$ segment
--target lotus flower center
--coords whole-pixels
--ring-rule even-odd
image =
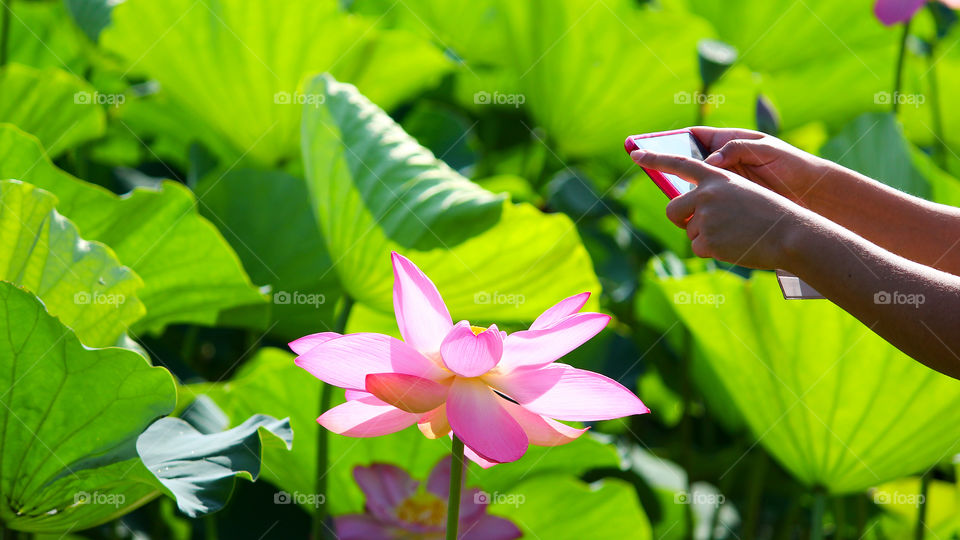
[[[434,527],[444,525],[446,518],[446,502],[430,492],[420,492],[404,500],[395,510],[396,517],[400,520],[406,523],[416,524]]]
[[[475,326],[471,325],[470,328],[474,335],[478,335],[483,332],[487,330],[487,328],[483,327]]]

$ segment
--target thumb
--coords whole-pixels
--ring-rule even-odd
[[[735,139],[729,141],[716,151],[708,156],[704,161],[707,163],[716,167],[727,168],[738,164],[747,165],[760,165],[764,163],[764,156],[768,154],[769,146],[761,139]]]
[[[727,157],[723,153],[722,148],[710,154],[704,161],[708,164],[717,167],[723,167]]]

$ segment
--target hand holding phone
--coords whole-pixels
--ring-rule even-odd
[[[676,130],[628,136],[623,144],[628,155],[636,150],[647,150],[655,153],[682,156],[703,161],[709,153],[689,129]],[[695,184],[689,182],[673,174],[643,167],[644,171],[667,196],[671,200],[696,188]],[[805,299],[824,298],[817,291],[794,275],[782,270],[777,270],[776,274],[783,294],[786,299]]]

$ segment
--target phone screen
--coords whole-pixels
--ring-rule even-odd
[[[639,149],[643,149],[660,153],[690,157],[700,160],[704,159],[698,141],[688,132],[648,137],[632,137],[633,141]],[[695,188],[695,184],[690,183],[672,174],[662,173],[665,178],[682,194],[686,193]]]

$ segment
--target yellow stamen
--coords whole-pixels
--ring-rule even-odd
[[[474,334],[474,335],[478,335],[483,332],[487,330],[487,328],[483,327],[475,326],[471,325],[470,328]]]
[[[398,519],[406,523],[412,523],[429,526],[439,526],[444,524],[446,519],[446,502],[430,492],[423,491],[415,494],[405,500],[396,508],[395,513]]]

